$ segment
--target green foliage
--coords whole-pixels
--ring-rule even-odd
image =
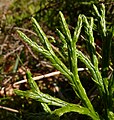
[[[69,22],[72,26],[77,20],[77,18],[79,13],[83,14],[85,13],[85,14],[89,16],[91,13],[92,12],[91,9],[90,10],[92,4],[100,4],[100,1],[98,0],[71,0],[64,0],[64,3],[63,0],[37,0],[39,1],[33,0],[34,1],[28,0],[23,0],[17,1],[19,0],[14,0],[14,1],[10,8],[10,12],[6,15],[7,22],[11,24],[15,23],[17,25],[23,24],[23,21],[25,21],[24,23],[33,16],[34,17],[39,21],[43,21],[44,22],[50,27],[58,26],[58,19],[57,21],[58,12],[61,10],[66,16],[68,24]],[[113,5],[110,1],[106,1],[107,9],[108,9],[107,14],[111,16],[112,13],[113,15],[113,11],[109,11],[112,9]],[[114,19],[112,18],[111,17],[109,21],[111,21]],[[86,12],[84,11],[88,11],[89,12],[84,13]],[[102,1],[102,2],[106,3],[103,1]]]
[[[112,70],[112,75],[109,79],[108,72],[110,64],[109,65],[110,57],[109,58],[111,51],[112,39],[114,36],[114,30],[112,29],[108,30],[106,25],[105,18],[105,8],[104,4],[101,4],[100,13],[99,11],[95,5],[93,5],[94,10],[96,14],[98,25],[96,25],[100,30],[99,32],[103,40],[102,59],[102,72],[100,72],[98,64],[99,64],[98,58],[97,58],[95,45],[93,33],[94,19],[92,16],[88,20],[87,17],[83,15],[79,15],[78,17],[77,26],[75,27],[73,36],[72,36],[62,12],[59,12],[62,31],[57,30],[60,38],[63,42],[65,49],[65,53],[68,58],[68,65],[66,66],[62,60],[55,54],[48,39],[46,35],[43,31],[40,26],[34,18],[32,18],[33,25],[40,40],[42,44],[42,46],[38,45],[37,43],[33,41],[22,32],[18,30],[18,33],[22,39],[26,42],[36,51],[41,53],[47,58],[51,61],[52,65],[64,75],[69,81],[69,83],[78,97],[79,97],[82,103],[82,105],[75,104],[69,103],[60,99],[51,96],[47,94],[42,93],[39,89],[35,82],[33,81],[29,71],[27,72],[28,82],[30,86],[31,89],[27,91],[15,90],[15,93],[19,95],[34,99],[34,100],[39,101],[40,101],[44,109],[44,111],[50,113],[50,116],[54,115],[58,116],[57,119],[65,113],[70,112],[77,112],[80,114],[84,114],[90,117],[95,120],[100,120],[100,118],[103,118],[107,120],[112,120],[114,119],[113,106],[113,98],[114,94],[113,87],[114,85],[113,72]],[[78,60],[82,61],[86,66],[89,70],[92,76],[92,80],[95,82],[98,89],[100,93],[100,101],[101,99],[103,105],[103,109],[100,111],[103,111],[103,114],[99,114],[94,108],[92,104],[92,103],[88,97],[86,92],[80,80],[78,72],[78,63],[77,65]],[[88,52],[90,56],[90,59],[79,50],[76,47],[77,41],[78,43],[79,36],[81,33],[82,27],[84,27],[84,31],[87,44]],[[53,111],[51,111],[48,105],[60,106],[59,107],[61,108],[56,109]],[[113,50],[113,45],[112,48]]]

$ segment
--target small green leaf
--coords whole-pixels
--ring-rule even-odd
[[[98,10],[96,6],[93,4],[93,5],[94,10],[96,14],[100,19],[100,15]]]
[[[110,112],[109,110],[108,115],[109,120],[114,120],[114,114],[111,110]]]
[[[60,20],[62,28],[63,28],[63,32],[66,38],[66,42],[69,43],[72,41],[71,34],[65,19],[63,14],[61,13],[63,12],[59,12],[60,16]]]
[[[40,94],[40,90],[38,86],[34,80],[32,79],[31,72],[29,70],[25,73],[27,74],[26,77],[27,75],[27,80],[31,89],[33,89],[31,90]],[[42,106],[45,112],[49,112],[50,114],[51,111],[47,104],[45,103],[41,103]]]
[[[82,17],[83,16],[79,15],[76,28],[75,29],[73,39],[74,44],[76,44],[76,42],[77,42],[81,31],[82,25]]]
[[[56,29],[58,35],[60,39],[63,43],[64,44],[66,44],[65,36],[62,34],[60,30]]]
[[[32,72],[28,71],[26,72],[27,80],[28,82],[30,87],[33,91],[40,92],[40,91],[36,83],[32,78],[31,73]]]
[[[47,103],[49,105],[60,106],[61,107],[67,105],[68,103],[64,101],[57,98],[51,96],[47,94],[45,94],[41,92],[40,93],[33,91],[28,90],[30,91],[23,91],[15,89],[14,92],[18,95],[23,96],[29,98],[31,98],[42,103]]]
[[[40,52],[43,54],[46,54],[44,55],[49,57],[50,55],[49,51],[48,51],[41,46],[40,46],[35,42],[33,41],[22,32],[18,30],[17,31],[18,33],[22,39],[32,47],[35,51]]]
[[[48,51],[52,54],[54,54],[54,53],[52,49],[49,41],[48,40],[47,36],[46,35],[41,28],[37,21],[33,18],[32,19],[33,25],[36,31],[39,38],[40,38],[41,42],[43,45],[45,49],[50,50]]]
[[[75,105],[73,104],[69,104],[61,108],[54,110],[52,113],[56,115],[61,116],[66,113],[71,112],[76,112],[80,114],[84,114],[89,116],[95,120],[99,120],[99,117],[97,116],[92,115],[92,113],[86,108],[76,104]]]

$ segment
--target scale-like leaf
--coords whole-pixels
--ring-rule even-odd
[[[59,12],[60,16],[60,20],[62,28],[63,28],[63,32],[65,36],[67,44],[68,43],[70,43],[72,41],[71,34],[65,19],[63,14],[61,13],[63,12]]]
[[[75,105],[73,104],[69,104],[61,108],[54,110],[52,113],[56,115],[61,116],[66,113],[71,112],[76,112],[80,114],[84,114],[89,116],[95,120],[99,120],[99,118],[91,114],[91,112],[86,108],[76,104]]]
[[[76,28],[75,29],[73,39],[73,43],[76,44],[76,42],[77,42],[81,31],[82,25],[82,17],[83,16],[79,15]]]
[[[44,33],[42,29],[38,23],[33,17],[32,19],[33,25],[36,31],[38,36],[40,39],[40,40],[46,50],[47,49],[51,54],[55,54],[54,53],[51,47],[50,42],[49,42],[47,37],[45,33]]]
[[[45,94],[41,92],[40,93],[28,90],[29,91],[23,91],[15,89],[16,90],[14,90],[17,95],[24,96],[24,97],[31,98],[37,101],[40,101],[42,103],[47,103],[49,105],[60,106],[61,107],[67,105],[68,103],[64,101],[57,98],[51,96],[47,94]]]
[[[40,91],[37,84],[36,83],[32,78],[31,73],[32,72],[28,71],[26,72],[27,80],[31,90],[36,92],[40,92]]]
[[[32,91],[36,92],[40,94],[40,90],[37,84],[36,83],[32,78],[30,71],[28,71],[26,72],[27,76],[26,74],[27,78],[27,80]],[[51,111],[47,104],[45,103],[41,103],[42,106],[45,112],[47,112],[51,113]]]
[[[60,30],[56,29],[58,35],[60,39],[63,43],[64,44],[66,44],[65,36],[62,34]]]
[[[45,56],[50,56],[50,55],[49,51],[48,51],[41,46],[40,46],[35,42],[33,41],[22,32],[18,30],[17,31],[18,33],[22,39],[32,47],[35,51],[40,52],[43,54],[47,55]]]

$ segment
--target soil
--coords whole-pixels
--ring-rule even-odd
[[[8,9],[8,8],[10,5],[14,0],[0,0],[0,10]]]

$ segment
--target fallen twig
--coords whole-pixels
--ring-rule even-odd
[[[49,77],[57,75],[61,74],[60,73],[60,71],[55,71],[57,72],[54,72],[43,75],[35,77],[33,77],[33,80],[38,80]],[[14,83],[13,86],[18,85],[16,84],[21,84],[27,82],[27,79],[23,80],[22,80]]]
[[[24,45],[20,45],[19,47],[10,52],[5,55],[4,54],[4,58],[6,58],[17,51],[18,51],[24,47]]]
[[[8,107],[0,106],[0,110],[1,109],[7,110],[12,112],[19,113],[19,111]]]
[[[61,74],[60,73],[60,71],[56,71],[56,72],[49,73],[44,75],[33,77],[33,80],[36,80],[34,81],[38,80],[49,77],[57,75]],[[21,84],[27,82],[27,79],[23,80],[22,80],[14,83],[13,86],[18,85],[16,84]],[[78,68],[78,72],[79,71],[89,70],[87,68]]]

